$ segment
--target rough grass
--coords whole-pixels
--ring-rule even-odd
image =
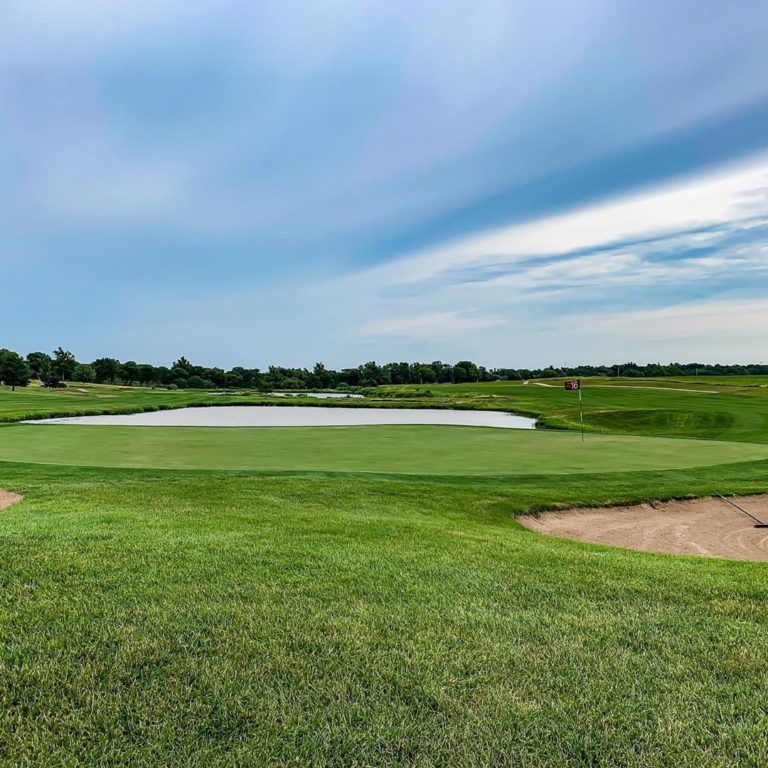
[[[644,435],[683,437],[693,436],[719,440],[768,442],[768,390],[765,377],[737,377],[738,383],[710,382],[706,376],[698,380],[671,381],[662,379],[583,379],[583,394],[585,424],[588,431],[617,432]],[[403,396],[431,391],[430,403],[434,408],[446,404],[467,408],[496,408],[537,416],[544,425],[555,428],[577,429],[579,425],[578,396],[574,393],[564,391],[561,380],[535,383],[501,382],[482,384],[434,385],[386,388],[382,391]]]
[[[238,765],[531,765],[758,765],[768,759],[764,694],[768,680],[768,589],[763,565],[648,555],[543,538],[516,525],[512,513],[559,496],[560,482],[546,477],[521,479],[514,489],[504,485],[367,481],[356,478],[285,478],[105,470],[68,471],[4,465],[3,482],[28,497],[3,514],[0,542],[0,762],[7,765],[221,766]],[[648,492],[648,485],[683,488],[708,481],[700,469],[681,479],[673,473],[581,477],[578,497],[594,502]],[[741,484],[755,483],[765,463],[727,469]]]
[[[657,408],[642,410],[618,410],[590,413],[590,423],[593,427],[612,432],[621,431],[645,434],[684,434],[689,436],[712,439],[724,435],[733,425],[734,415],[727,412],[678,410]]]

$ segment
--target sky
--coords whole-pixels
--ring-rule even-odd
[[[352,366],[369,360],[473,360],[493,368],[629,361],[759,362],[768,360],[768,5],[764,0],[466,0],[301,0],[0,0],[0,345],[24,352],[67,346],[83,361],[106,355],[164,365],[182,355],[202,365]]]

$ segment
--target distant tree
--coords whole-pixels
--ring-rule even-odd
[[[57,373],[55,367],[52,365],[50,369],[46,372],[41,380],[44,387],[49,388],[61,388],[66,387],[66,383],[63,382]]]
[[[323,362],[316,362],[313,368],[313,375],[312,386],[321,389],[328,388],[331,384],[331,377]]]
[[[224,387],[226,384],[226,375],[223,369],[216,367],[207,370],[206,375],[202,377],[211,383],[211,388],[218,387]]]
[[[182,356],[174,362],[172,366],[172,370],[174,373],[174,379],[177,374],[186,377],[191,375],[193,367],[189,360]]]
[[[246,386],[243,375],[238,370],[234,369],[226,373],[225,378],[225,386],[229,388],[240,388]]]
[[[453,371],[452,378],[454,383],[461,383],[469,381],[469,373],[465,367],[457,364],[453,366]]]
[[[381,383],[389,383],[388,375],[385,372],[375,361],[368,361],[359,368],[359,379],[361,383],[364,380],[371,384],[374,382],[378,384]]]
[[[127,385],[132,386],[134,382],[139,379],[139,365],[134,361],[127,361],[122,365],[120,373],[122,379]]]
[[[121,365],[120,361],[114,358],[99,358],[92,363],[93,367],[96,373],[96,382],[103,383],[114,384],[121,373]]]
[[[188,388],[201,389],[205,388],[206,382],[202,377],[195,375],[188,378],[187,384]]]
[[[89,364],[78,363],[75,367],[72,380],[83,383],[91,383],[95,381],[96,375],[94,367]]]
[[[192,375],[191,371],[190,371],[185,368],[174,363],[169,375],[172,381],[176,381],[176,379],[188,379]]]
[[[74,354],[67,350],[64,350],[60,345],[53,353],[54,358],[52,366],[54,376],[61,381],[71,380],[77,363]]]
[[[173,378],[171,369],[165,366],[157,366],[155,369],[155,382],[165,385],[171,382],[172,378]]]
[[[15,352],[6,349],[0,351],[0,379],[6,386],[10,386],[14,392],[17,386],[26,387],[31,379],[32,373],[29,365],[20,355]]]
[[[246,381],[246,386],[257,388],[261,387],[265,378],[265,374],[258,368],[251,369],[246,369],[247,378]]]
[[[53,362],[51,356],[43,352],[32,352],[27,355],[26,359],[34,379],[43,380],[48,373]]]
[[[154,383],[156,380],[156,371],[155,367],[149,364],[140,364],[138,367],[138,378],[140,385],[145,386]]]
[[[463,369],[466,373],[465,381],[477,382],[480,378],[480,372],[476,364],[470,361],[459,361],[454,368],[456,378],[456,369]],[[458,383],[459,379],[454,378]]]
[[[434,383],[437,379],[437,375],[431,366],[423,364],[417,364],[415,372],[418,378],[418,383]]]

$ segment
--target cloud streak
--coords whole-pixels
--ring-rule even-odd
[[[765,287],[768,121],[768,5],[756,0],[731,5],[713,0],[585,2],[483,0],[469,9],[465,2],[388,3],[327,0],[295,6],[274,0],[118,2],[89,0],[8,0],[0,5],[0,256],[7,317],[24,317],[3,330],[2,344],[26,349],[68,344],[84,357],[110,354],[161,361],[184,352],[217,363],[312,363],[317,356],[342,366],[364,357],[478,357],[488,364],[509,364],[515,355],[532,364],[573,351],[546,330],[580,312],[650,311],[736,296],[753,297]],[[35,313],[27,311],[31,285],[36,295]]]
[[[366,297],[365,315],[375,318],[359,329],[359,336],[389,334],[444,345],[453,320],[464,333],[461,341],[489,350],[500,350],[513,338],[533,361],[542,365],[554,353],[572,358],[570,334],[551,330],[579,326],[582,354],[591,338],[595,350],[607,348],[606,333],[618,333],[625,350],[642,349],[644,355],[659,336],[650,331],[661,317],[667,329],[665,349],[671,339],[688,340],[690,328],[709,312],[709,322],[700,324],[710,356],[731,357],[735,348],[744,354],[747,338],[755,345],[765,323],[754,320],[767,305],[761,298],[768,283],[768,157],[761,155],[742,165],[620,199],[522,225],[499,229],[440,247],[413,254],[325,285],[322,289],[330,294]],[[712,318],[723,312],[731,312],[743,303],[743,312],[718,328]],[[455,311],[457,305],[475,308],[466,318]],[[740,321],[742,346],[731,343]],[[353,301],[352,314],[361,311]],[[640,321],[647,312],[649,325]],[[740,299],[722,299],[735,293]]]

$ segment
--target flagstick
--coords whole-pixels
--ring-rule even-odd
[[[584,442],[584,428],[583,415],[582,394],[582,390],[581,381],[579,378],[579,403],[580,417],[581,437],[581,441]]]

